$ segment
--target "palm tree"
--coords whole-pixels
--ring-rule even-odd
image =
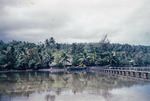
[[[2,50],[1,52],[2,56],[1,58],[4,63],[3,64],[1,67],[9,69],[13,67],[14,67],[16,59],[15,54],[15,48],[13,46],[9,46],[9,48],[8,46],[6,50]]]
[[[64,66],[62,67],[67,67],[65,66],[69,64],[67,63],[72,63],[70,62],[70,58],[68,54],[64,52],[61,54],[61,58],[60,63]]]
[[[84,66],[83,67],[88,65],[89,63],[89,57],[87,52],[85,50],[81,55],[80,60],[79,58],[80,62],[80,66]]]

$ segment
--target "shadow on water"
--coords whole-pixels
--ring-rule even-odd
[[[0,76],[0,101],[121,101],[119,100],[126,101],[131,95],[136,98],[129,101],[136,101],[137,96],[144,97],[144,99],[140,99],[140,101],[147,101],[150,97],[149,95],[141,95],[144,94],[150,93],[150,87],[149,83],[142,82],[138,81],[134,81],[126,79],[120,78],[110,77],[110,76],[97,73],[80,73],[82,72],[76,73],[60,73],[52,74],[48,72],[22,72],[18,73],[1,73]],[[137,92],[141,89],[142,93]],[[130,95],[127,94],[129,93]]]

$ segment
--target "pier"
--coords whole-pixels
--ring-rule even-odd
[[[94,68],[93,66],[92,70],[107,74],[111,75],[122,76],[136,78],[146,80],[150,80],[150,67],[111,67],[97,68],[98,67]]]

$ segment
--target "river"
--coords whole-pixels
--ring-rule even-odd
[[[120,77],[113,77],[106,75],[105,75],[98,73],[89,73],[85,72],[73,73],[60,73],[38,72],[24,72],[16,73],[18,72],[14,73],[1,73],[0,76],[0,101],[149,101],[150,99],[150,84],[149,82],[137,81]]]

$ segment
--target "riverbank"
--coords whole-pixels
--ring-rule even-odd
[[[35,70],[31,69],[23,70],[4,70],[0,71],[0,73],[4,73],[19,72],[49,72],[53,73],[60,72],[67,72],[70,71],[68,72],[75,71],[87,71],[91,70],[94,71],[98,71],[102,69],[113,69],[117,70],[115,69],[124,70],[130,70],[145,71],[150,71],[150,66],[148,67],[141,67],[143,68],[139,67],[116,67],[102,66],[92,66],[90,67],[72,67],[64,68],[60,68],[56,67],[58,68],[54,67],[56,68],[41,69]]]
[[[54,73],[61,72],[74,71],[80,71],[85,70],[90,67],[71,67],[69,68],[62,68],[64,69],[56,68],[42,69],[34,70],[30,69],[26,70],[10,70],[0,71],[0,73],[4,73],[17,72],[49,72]]]

